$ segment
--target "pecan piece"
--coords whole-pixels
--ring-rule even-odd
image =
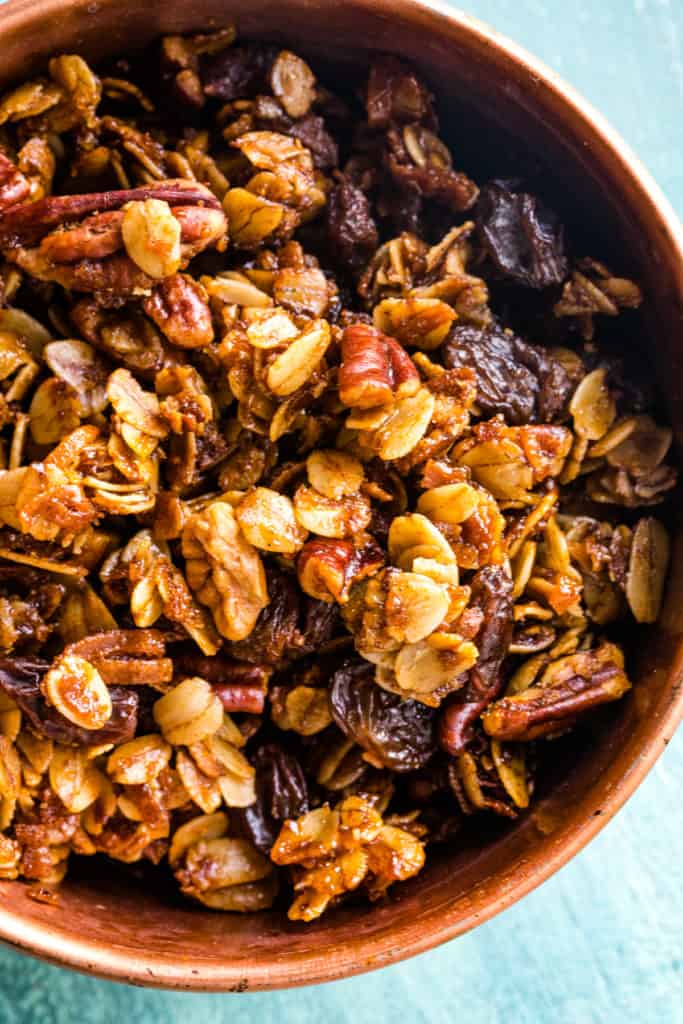
[[[384,555],[378,544],[371,539],[356,545],[350,541],[318,538],[306,542],[297,559],[297,572],[300,586],[304,592],[312,597],[327,603],[344,603],[348,601],[351,588],[354,584],[380,570],[384,564]]]
[[[265,690],[271,671],[268,666],[256,664],[246,664],[228,657],[220,653],[209,657],[193,653],[174,656],[176,671],[182,675],[199,676],[210,683],[214,692],[219,698],[225,710],[229,712],[245,712],[259,715],[263,710],[265,699]]]
[[[624,672],[623,654],[614,644],[604,643],[596,649],[559,659],[548,667],[537,685],[495,702],[482,714],[482,722],[487,735],[500,740],[529,741],[538,737],[562,731],[572,724],[578,714],[604,703],[619,699],[632,686]]]
[[[222,239],[226,229],[225,217],[215,196],[201,184],[170,179],[153,185],[131,189],[71,196],[52,196],[17,207],[0,216],[0,244],[6,248],[9,259],[40,280],[52,281],[77,291],[115,292],[119,295],[152,288],[155,277],[169,275],[178,265],[185,266],[197,253]],[[162,226],[165,240],[168,228],[173,228],[177,255],[159,261],[158,254]],[[156,210],[165,211],[163,218],[151,217]]]
[[[29,183],[26,178],[4,154],[0,153],[0,215],[12,207],[29,197],[31,191]]]
[[[398,342],[371,326],[361,323],[345,328],[342,340],[342,361],[339,373],[339,393],[342,403],[353,408],[368,409],[416,394],[420,385],[419,375],[410,357]]]
[[[159,282],[143,303],[144,310],[173,345],[183,348],[198,348],[210,344],[214,337],[207,293],[201,284],[188,275],[176,274]]]
[[[218,631],[229,640],[238,641],[249,636],[262,609],[266,607],[269,601],[263,564],[257,552],[246,540],[241,532],[231,507],[227,503],[215,502],[188,520],[183,530],[182,547],[186,562],[188,583],[195,592],[199,601],[211,610]]]

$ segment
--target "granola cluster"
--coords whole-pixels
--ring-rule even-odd
[[[333,95],[301,57],[275,46],[241,42],[230,28],[194,37],[167,36],[150,52],[93,71],[79,55],[53,57],[44,73],[0,98],[0,879],[28,879],[40,900],[64,877],[71,853],[169,866],[184,894],[217,911],[259,911],[294,892],[289,917],[308,922],[357,889],[373,899],[422,870],[428,846],[451,838],[476,811],[515,819],[532,801],[535,776],[554,755],[551,740],[582,727],[590,710],[630,690],[622,642],[632,623],[653,623],[659,615],[669,556],[668,532],[652,512],[677,481],[668,457],[673,432],[659,423],[642,378],[623,357],[640,289],[595,260],[574,256],[557,215],[521,181],[472,182],[441,139],[433,96],[412,68],[392,56],[379,56],[357,87]]]

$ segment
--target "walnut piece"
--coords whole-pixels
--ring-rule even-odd
[[[232,641],[244,640],[251,633],[261,610],[268,605],[268,596],[264,568],[258,553],[242,534],[231,505],[221,502],[213,502],[202,511],[190,517],[184,527],[182,537],[182,550],[185,558],[188,583],[200,602],[211,610],[218,633]]]

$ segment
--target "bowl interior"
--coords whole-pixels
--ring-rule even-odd
[[[596,717],[574,742],[557,747],[560,764],[531,813],[513,827],[472,836],[433,858],[418,879],[397,889],[386,905],[342,908],[310,926],[289,924],[279,912],[242,917],[201,911],[157,889],[150,879],[94,860],[68,878],[57,909],[30,901],[20,883],[0,883],[0,937],[46,958],[123,980],[182,987],[238,989],[309,983],[365,970],[422,950],[476,924],[518,898],[568,859],[628,796],[662,748],[680,714],[683,647],[676,612],[683,594],[683,547],[678,538],[666,609],[659,626],[645,634],[638,655],[634,690],[625,701]],[[99,3],[13,0],[4,9],[1,31],[4,82],[26,77],[56,51],[74,51],[94,59],[129,52],[164,32],[206,29],[234,18],[243,36],[273,39],[311,56],[331,88],[366,64],[370,51],[391,51],[416,61],[437,94],[442,123],[457,163],[479,180],[514,173],[530,176],[565,219],[581,254],[615,260],[615,268],[642,281],[648,300],[640,325],[623,342],[655,365],[667,414],[680,441],[683,431],[681,318],[682,270],[676,228],[648,194],[649,184],[615,151],[609,138],[574,106],[574,98],[472,22],[404,0],[346,0],[342,2],[234,0],[228,13],[220,0],[149,0],[144,4],[107,0]]]

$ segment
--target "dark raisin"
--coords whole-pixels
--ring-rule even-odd
[[[348,660],[334,673],[330,694],[330,707],[335,722],[344,733],[384,766],[398,772],[413,771],[424,766],[435,751],[434,726],[434,710],[416,701],[403,699],[380,688],[374,681],[374,667],[365,662]]]
[[[308,791],[304,773],[296,757],[275,742],[260,747],[254,752],[250,759],[256,771],[256,802],[250,806],[233,812],[240,830],[247,835],[261,852],[268,855],[283,822],[288,819],[294,819],[308,811]]]
[[[410,66],[394,56],[386,56],[379,59],[373,63],[369,74],[366,97],[366,110],[369,124],[375,128],[382,128],[393,122],[407,122],[420,121],[435,126],[435,119],[431,94]]]
[[[270,70],[278,52],[276,47],[256,44],[228,48],[203,61],[200,70],[200,77],[206,94],[224,102],[250,97],[269,90],[269,79]]]
[[[276,664],[299,652],[301,641],[301,635],[299,630],[300,594],[294,578],[275,569],[269,569],[267,576],[267,586],[270,599],[268,604],[261,613],[252,632],[246,640],[232,644],[230,650],[236,658],[254,663]]]
[[[329,643],[340,630],[341,620],[338,606],[311,598],[306,598],[303,607],[302,616],[300,625],[301,633],[300,654],[314,653]]]
[[[329,244],[335,260],[345,269],[352,272],[360,270],[369,260],[379,243],[377,228],[371,213],[369,201],[363,191],[347,178],[343,178],[329,193],[327,205],[327,231]]]
[[[564,367],[546,351],[523,340],[496,324],[483,328],[464,325],[453,327],[441,350],[444,364],[448,368],[471,367],[477,374],[477,403],[484,416],[503,415],[509,424],[519,424],[537,421],[550,422],[562,414],[571,390],[571,381]]]
[[[537,289],[560,284],[567,275],[568,265],[564,240],[564,230],[556,214],[534,196],[523,192],[514,192],[505,182],[492,182],[482,190],[477,209],[476,220],[482,247],[500,273],[520,284]]]
[[[475,183],[462,172],[454,170],[444,159],[445,148],[438,138],[429,133],[415,131],[421,137],[422,163],[415,163],[408,152],[402,136],[397,130],[393,129],[387,133],[387,166],[392,178],[401,190],[415,192],[419,196],[435,200],[456,212],[467,210],[476,202],[479,192]]]
[[[338,165],[338,152],[336,143],[325,127],[325,124],[322,117],[313,114],[309,114],[294,122],[288,134],[300,140],[304,146],[310,150],[315,166],[321,170],[330,170]]]

